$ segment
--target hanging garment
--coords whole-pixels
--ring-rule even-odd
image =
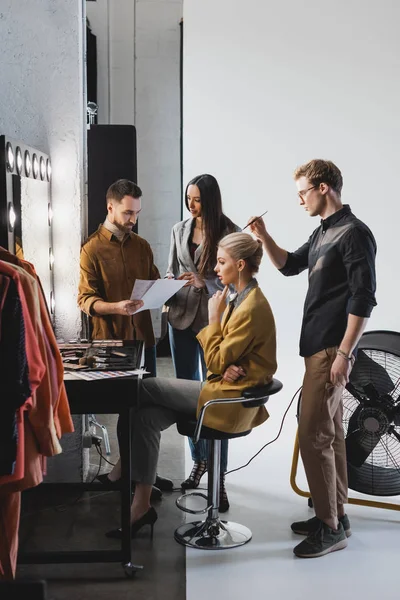
[[[18,440],[18,429],[17,425],[16,412],[31,395],[31,391],[28,376],[28,365],[25,350],[25,330],[21,304],[16,285],[9,277],[0,274],[0,379],[2,391],[0,403],[1,416],[0,423],[0,476],[13,474],[16,460]],[[21,436],[21,428],[19,432]]]
[[[47,417],[42,419],[33,412],[31,416],[33,426],[36,431],[43,454],[47,456],[52,456],[59,453],[60,449],[56,437],[60,439],[64,433],[72,433],[74,429],[67,396],[63,379],[64,372],[62,360],[54,333],[47,305],[41,284],[33,265],[27,261],[21,260],[0,246],[0,259],[22,269],[36,281],[35,286],[30,278],[25,277],[23,283],[25,290],[29,294],[29,287],[34,288],[32,293],[37,295],[39,308],[39,312],[36,318],[40,321],[41,335],[44,345],[43,355],[46,366],[45,380],[42,385],[40,392],[43,402],[42,411],[47,411]],[[43,422],[46,424],[43,429]]]
[[[18,550],[18,533],[20,517],[21,493],[19,492],[3,495],[0,488],[0,580],[12,580],[15,575],[16,565]]]

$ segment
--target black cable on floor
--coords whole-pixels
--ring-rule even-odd
[[[83,490],[75,499],[71,501],[55,507],[53,508],[58,512],[65,512],[69,508],[74,506],[81,500],[83,495],[87,490]],[[101,468],[104,457],[99,447],[95,443],[95,447],[100,458],[97,471],[95,475],[89,483],[92,484],[100,473]]]
[[[283,416],[278,434],[274,439],[262,446],[260,450],[245,464],[239,467],[226,472],[225,475],[231,474],[244,468],[248,466],[265,448],[276,441],[280,436],[282,431],[286,416],[294,401],[296,397],[302,389],[302,385],[295,393],[292,398]]]

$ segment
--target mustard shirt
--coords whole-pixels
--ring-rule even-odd
[[[94,303],[99,300],[107,302],[117,302],[129,299],[136,279],[153,280],[160,278],[160,274],[154,263],[152,250],[148,242],[138,235],[132,232],[128,234],[120,241],[104,226],[100,225],[97,231],[91,235],[82,247],[80,259],[80,277],[78,299],[78,304],[82,311],[92,317],[93,332],[92,339],[138,339],[144,341],[146,347],[153,346],[155,341],[151,318],[150,311],[144,311],[132,316],[114,315],[97,315],[93,309]]]

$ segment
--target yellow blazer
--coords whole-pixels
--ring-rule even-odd
[[[221,323],[214,323],[207,326],[198,334],[197,338],[203,349],[208,372],[208,377],[200,393],[197,413],[208,400],[220,398],[239,397],[245,388],[268,383],[277,369],[276,356],[276,332],[274,318],[269,304],[259,287],[251,290],[239,306],[229,315],[229,307],[225,310]],[[224,432],[237,433],[247,431],[263,423],[269,416],[265,407],[245,408],[240,403],[229,405],[213,405],[206,411],[204,425]],[[246,371],[246,375],[234,383],[228,383],[221,378],[229,365],[239,365]],[[210,379],[210,375],[216,376]]]

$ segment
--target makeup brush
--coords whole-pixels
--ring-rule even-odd
[[[259,219],[265,215],[268,211],[268,210],[261,215],[251,220],[242,230],[243,231],[252,224]]]

